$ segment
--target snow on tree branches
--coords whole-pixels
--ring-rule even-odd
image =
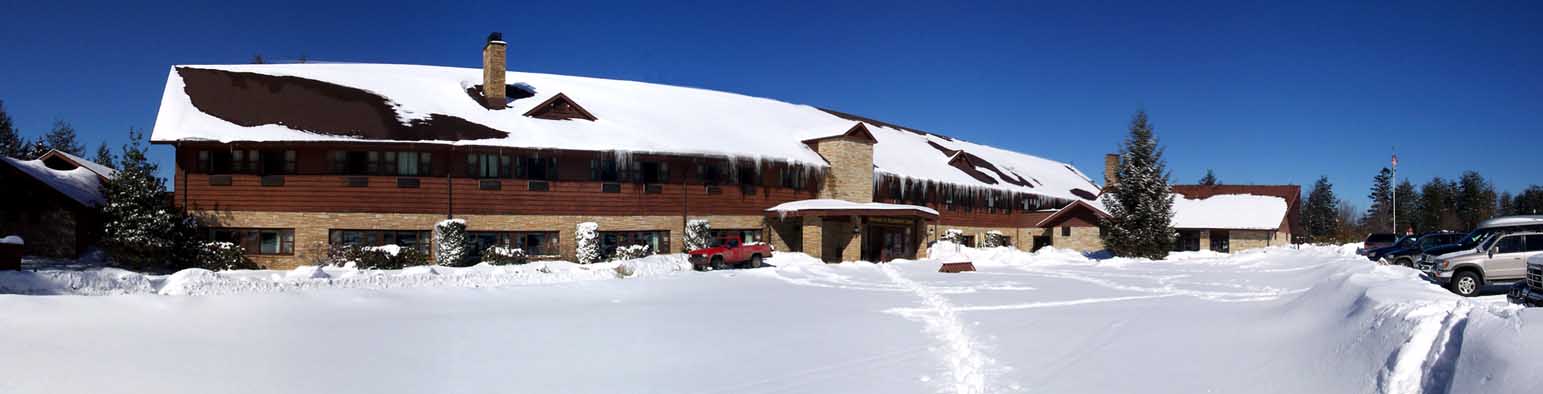
[[[684,242],[686,251],[702,249],[708,246],[710,238],[710,225],[708,220],[702,220],[689,220],[686,225],[686,229]]]
[[[1164,258],[1172,247],[1175,233],[1171,226],[1173,198],[1168,182],[1168,176],[1158,143],[1144,111],[1139,111],[1133,116],[1130,126],[1130,136],[1122,143],[1115,189],[1101,197],[1111,217],[1101,223],[1105,247],[1118,256],[1139,257],[1158,259]]]
[[[435,260],[437,265],[444,266],[461,266],[466,256],[466,223],[464,219],[447,219],[436,223],[434,234]]]
[[[600,254],[597,229],[599,224],[592,222],[584,222],[577,225],[577,230],[575,234],[576,240],[575,240],[577,259],[579,264],[588,264],[600,262],[601,258]]]

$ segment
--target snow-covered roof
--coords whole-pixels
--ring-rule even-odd
[[[875,172],[917,179],[1036,194],[1069,199],[1085,199],[1099,189],[1088,177],[1065,163],[873,121],[865,121],[809,106],[724,92],[640,82],[508,71],[506,78],[511,87],[533,95],[512,100],[506,110],[488,110],[467,92],[482,81],[482,69],[413,65],[363,64],[287,64],[283,65],[202,65],[173,67],[169,75],[152,136],[154,142],[196,141],[247,142],[311,141],[404,142],[527,148],[717,156],[788,161],[823,167],[829,164],[801,141],[843,134],[857,123],[865,124],[877,141],[874,154]],[[276,121],[233,121],[205,110],[211,105],[229,104],[235,95],[207,94],[195,100],[186,75],[213,72],[265,77],[268,89],[301,80],[383,98],[399,127],[452,120],[488,130],[471,138],[364,138],[347,130],[301,130]],[[550,120],[523,115],[560,93],[595,116],[595,120]],[[986,180],[949,164],[961,151],[997,171],[983,170]],[[329,111],[315,110],[305,116],[329,116]],[[239,111],[254,111],[238,104]],[[346,102],[356,109],[362,103]]]
[[[1229,229],[1274,230],[1280,228],[1287,212],[1287,203],[1281,197],[1240,194],[1217,195],[1202,199],[1189,199],[1174,193],[1173,206],[1174,216],[1170,225],[1175,228],[1200,229]]]
[[[106,201],[101,189],[102,177],[86,167],[80,167],[70,170],[57,170],[46,166],[42,160],[18,160],[13,158],[5,157],[0,159],[25,174],[40,181],[83,205],[90,207],[99,205]]]
[[[1226,194],[1214,195],[1206,198],[1190,199],[1181,194],[1174,193],[1172,210],[1174,214],[1170,224],[1173,228],[1188,229],[1228,229],[1251,230],[1278,230],[1288,214],[1288,206],[1286,200],[1280,197],[1248,194]],[[1101,198],[1096,200],[1086,202],[1087,206],[1107,217],[1108,210]],[[1080,202],[1073,202],[1062,210],[1070,209]]]
[[[112,178],[116,176],[116,170],[106,166],[60,150],[53,150],[49,153],[60,155],[68,159],[76,164],[89,170],[104,178]]]
[[[939,214],[936,210],[927,207],[912,205],[881,203],[860,203],[843,200],[831,199],[810,199],[788,202],[766,209],[766,212],[772,212],[782,214],[788,214],[807,211],[858,210],[867,211],[917,211],[935,216]]]

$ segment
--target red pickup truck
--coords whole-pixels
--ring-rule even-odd
[[[715,270],[727,269],[731,266],[754,268],[761,267],[763,258],[770,257],[773,250],[770,245],[763,243],[753,243],[745,244],[737,237],[723,237],[725,238],[714,239],[710,247],[689,251],[689,260],[697,270],[704,270],[708,268]]]

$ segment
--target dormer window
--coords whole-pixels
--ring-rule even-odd
[[[559,92],[558,94],[528,111],[524,116],[542,119],[555,120],[561,120],[582,119],[592,121],[598,120],[597,118],[564,94]]]

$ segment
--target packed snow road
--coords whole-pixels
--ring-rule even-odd
[[[1004,250],[963,250],[979,269],[978,273],[937,274],[938,261],[826,265],[792,253],[767,260],[771,268],[700,273],[679,269],[681,262],[666,258],[588,269],[564,265],[506,270],[490,267],[367,274],[337,271],[199,273],[163,278],[135,278],[133,273],[73,282],[79,293],[143,293],[100,297],[0,295],[0,393],[87,392],[307,392],[593,392],[740,393],[868,392],[899,393],[1130,392],[1380,392],[1533,392],[1543,384],[1543,313],[1508,306],[1496,298],[1462,299],[1418,280],[1413,270],[1377,266],[1333,248],[1273,249],[1234,254],[1179,254],[1166,261],[1092,260],[1062,250],[1029,254]],[[67,274],[44,277],[0,277],[0,288],[39,290]],[[103,291],[114,281],[134,283],[123,291]]]

